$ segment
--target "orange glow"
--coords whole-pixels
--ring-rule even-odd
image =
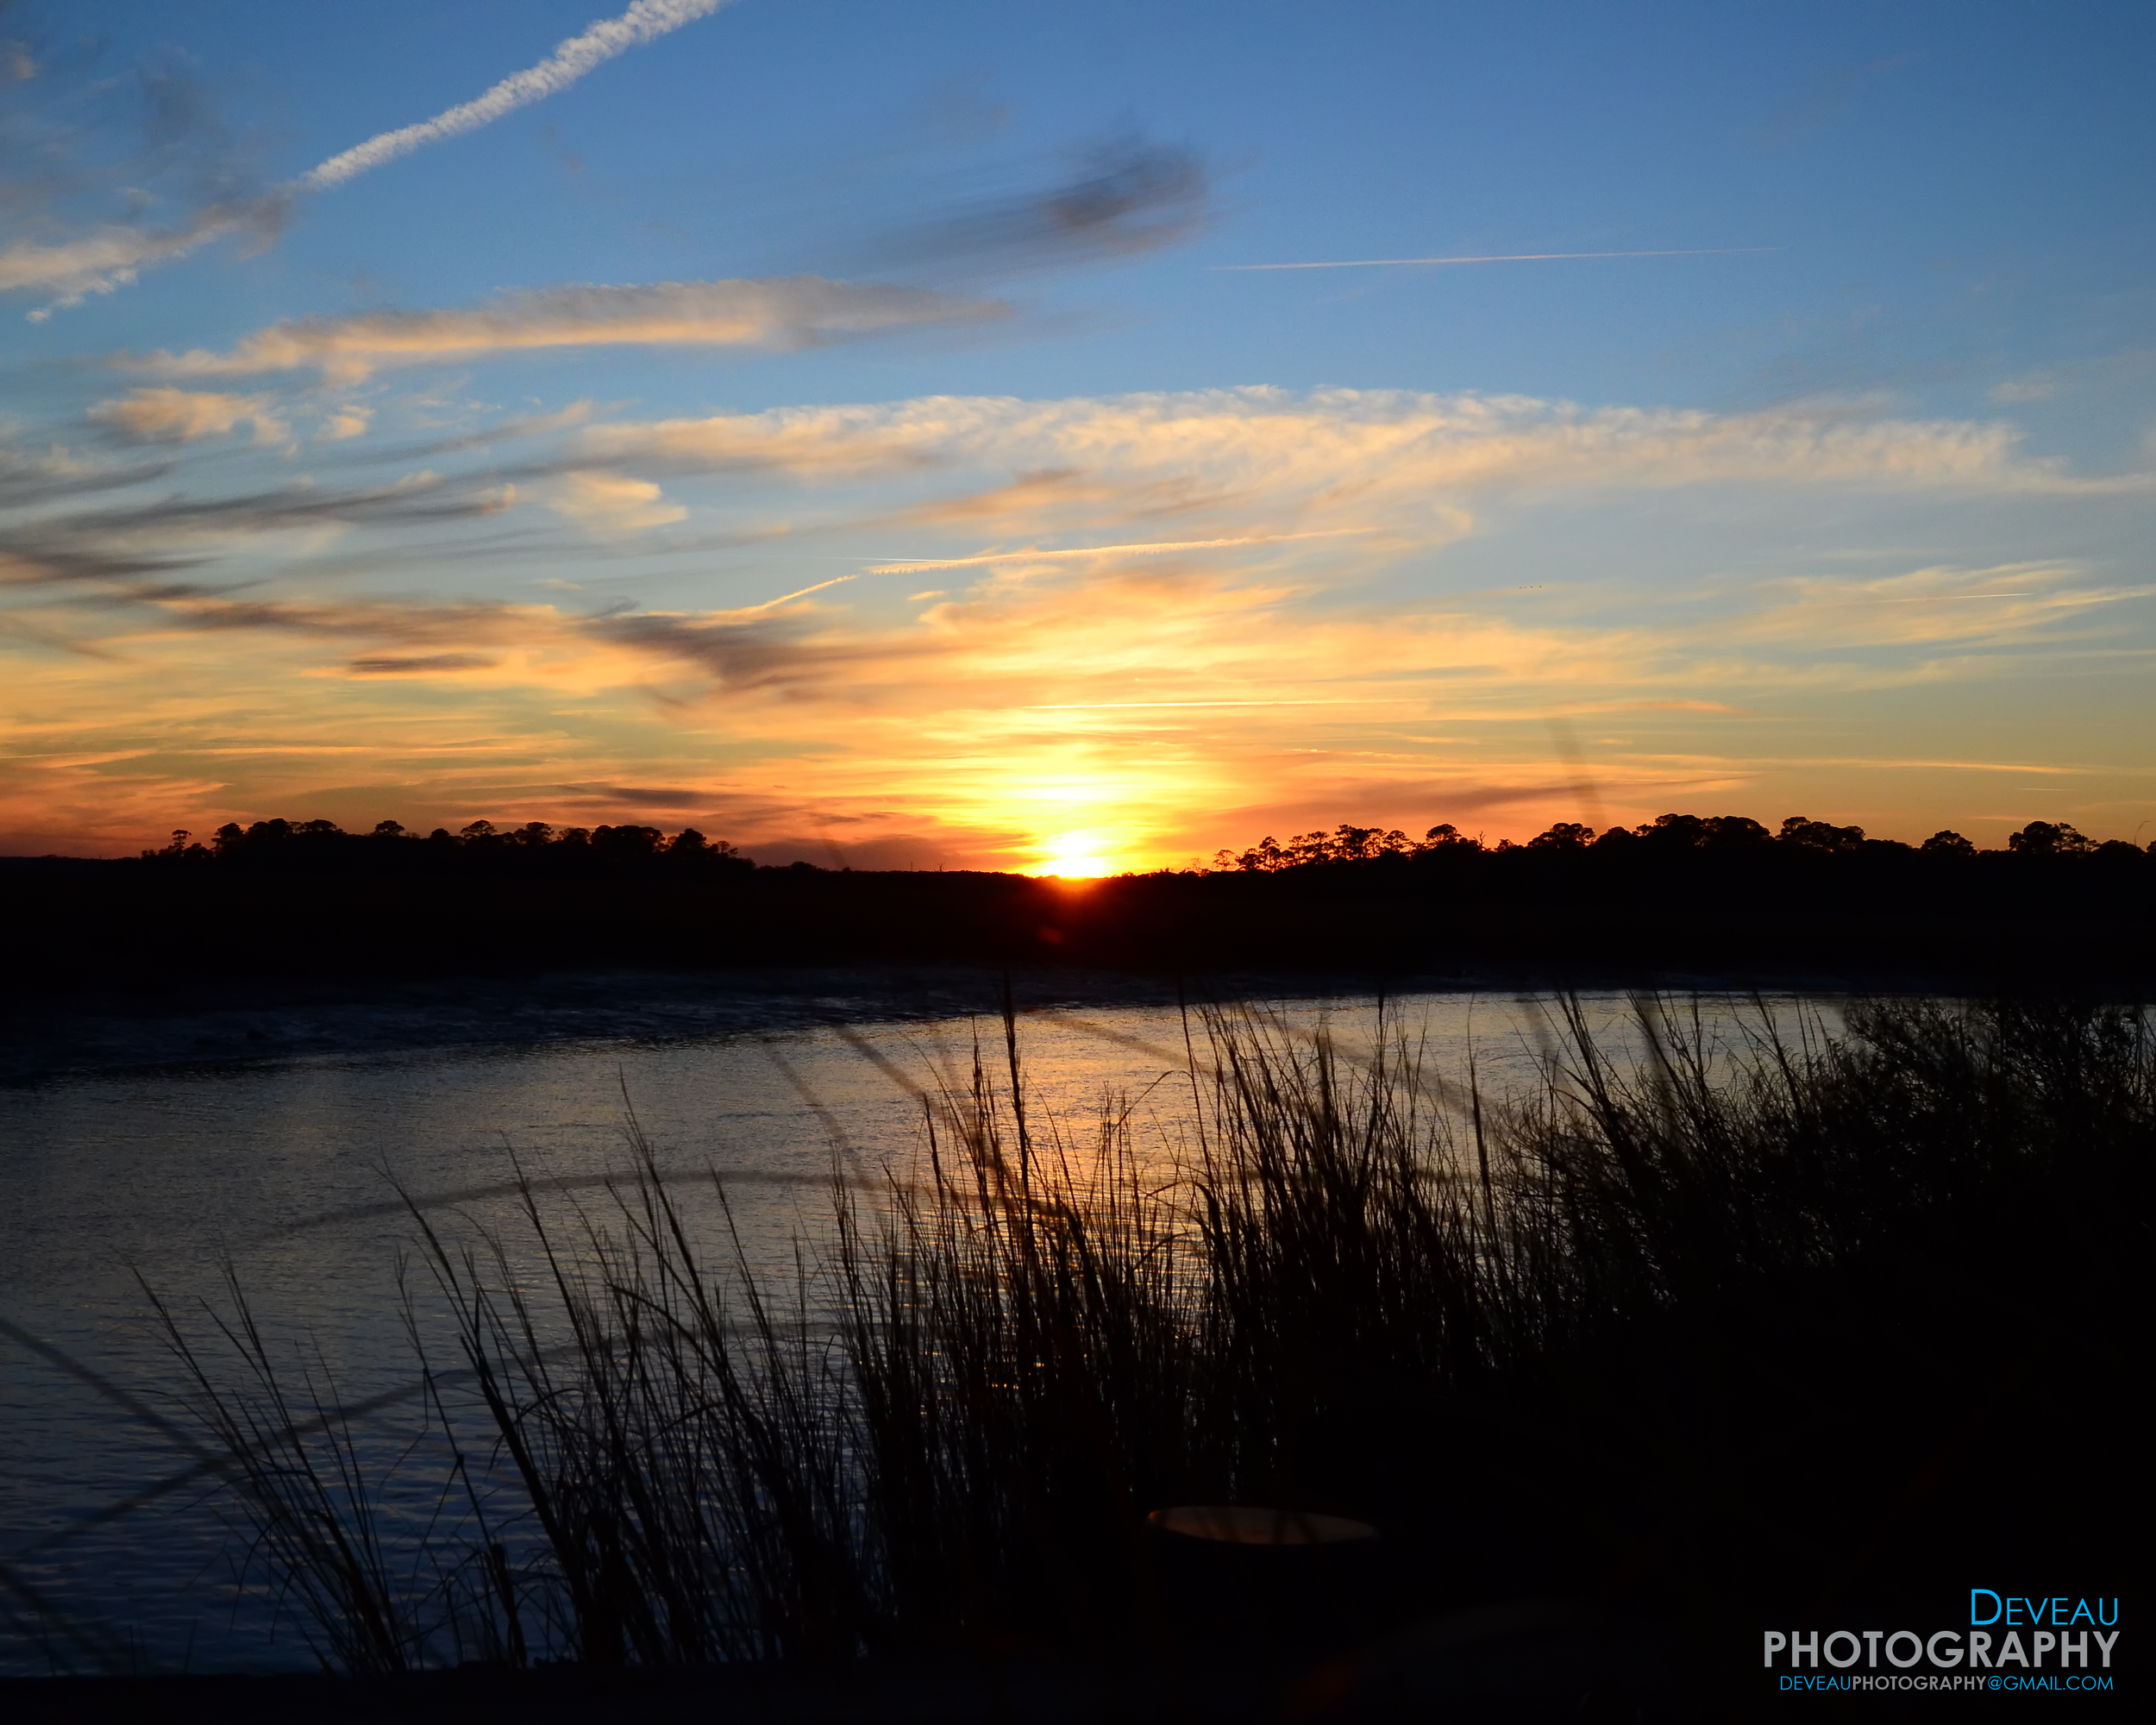
[[[177,524],[205,561],[243,574],[273,551],[282,574],[241,596],[220,580],[83,591],[1,557],[0,853],[118,853],[267,816],[456,828],[469,819],[693,825],[768,861],[1008,870],[1079,884],[1349,822],[1525,839],[1557,819],[1632,824],[1673,809],[1810,814],[1913,840],[1952,825],[1991,845],[2025,819],[2070,818],[2092,835],[2134,837],[2156,808],[2144,770],[2109,744],[2006,722],[2002,666],[2139,649],[2115,600],[2139,595],[2067,561],[1949,561],[1707,582],[1680,606],[1545,575],[1584,568],[1572,539],[1537,540],[1542,512],[1504,501],[1526,485],[1560,499],[1740,484],[1779,510],[1802,487],[1894,485],[1915,499],[1975,485],[2034,495],[2084,482],[2018,459],[1998,425],[1815,424],[1802,417],[1589,413],[1523,399],[1256,393],[1031,404],[950,399],[720,420],[557,426],[564,477],[530,510],[485,472],[414,475],[412,495],[479,511],[524,507],[561,578],[467,594],[442,545],[380,526],[381,593],[327,581],[335,533]],[[698,461],[728,473],[755,456],[870,526],[831,530],[828,567],[754,549],[716,590],[673,574],[631,612],[548,597],[643,546],[665,557],[680,511],[760,548],[782,530],[754,505],[692,484]],[[1809,713],[1870,714],[1921,686],[1927,719],[1891,724],[1892,752],[1820,748]],[[257,397],[135,401],[134,436],[191,435]],[[1672,501],[1670,567],[1705,568],[1716,540],[1691,544]],[[938,569],[932,592],[865,578],[883,568]],[[118,570],[153,540],[85,541]],[[1553,717],[1587,723],[1574,761],[1554,742]],[[345,473],[356,522],[374,492]],[[648,456],[667,485],[620,466]],[[313,411],[264,393],[261,411]]]
[[[1024,871],[1032,875],[1071,880],[1095,879],[1121,871],[1126,866],[1105,850],[1099,835],[1081,832],[1061,835],[1044,842],[1048,854]]]

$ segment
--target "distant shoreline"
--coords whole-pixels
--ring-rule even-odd
[[[994,874],[759,868],[736,858],[589,857],[448,850],[406,864],[425,845],[406,841],[390,868],[362,841],[316,854],[298,842],[269,853],[121,860],[0,858],[0,962],[13,984],[0,1017],[17,1041],[59,1013],[174,1016],[279,999],[630,973],[750,981],[750,988],[790,995],[823,972],[879,977],[871,992],[906,994],[900,976],[1010,971],[1062,978],[1051,987],[1185,988],[1195,994],[1284,988],[1750,986],[1981,994],[2027,987],[2134,999],[2156,978],[2156,857],[2123,845],[2084,854],[1931,854],[1897,845],[1825,851],[1779,844],[1483,848],[1465,844],[1271,869],[1125,875],[1082,883]]]
[[[1175,982],[1138,974],[1062,969],[877,966],[660,971],[612,969],[345,982],[285,982],[251,977],[199,987],[184,1000],[168,992],[81,995],[57,1007],[0,1013],[0,1087],[311,1062],[360,1062],[605,1044],[635,1045],[793,1033],[821,1027],[997,1016],[1006,973],[1019,1013],[1178,1005]],[[1180,998],[1194,1008],[1219,1000],[1367,1000],[1378,995],[1514,997],[1570,988],[1585,994],[1634,990],[1702,994],[1958,996],[1977,992],[1932,975],[1787,972],[1734,977],[1702,973],[1543,975],[1494,967],[1471,973],[1242,972],[1185,979]]]

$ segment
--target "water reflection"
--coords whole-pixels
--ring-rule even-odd
[[[306,1664],[290,1634],[272,1641],[261,1599],[232,1600],[230,1543],[214,1509],[219,1472],[173,1414],[172,1362],[147,1322],[137,1272],[181,1308],[215,1293],[227,1263],[274,1332],[316,1348],[345,1410],[389,1448],[408,1435],[419,1399],[396,1275],[418,1210],[437,1226],[529,1250],[519,1170],[545,1201],[604,1220],[610,1183],[627,1169],[624,1109],[632,1107],[702,1249],[784,1283],[830,1234],[836,1192],[872,1207],[908,1178],[927,1099],[1008,1080],[1000,1023],[955,1017],[658,1041],[616,1039],[101,1076],[0,1092],[8,1198],[0,1219],[0,1672],[125,1664],[219,1669]],[[1137,1141],[1165,1163],[1188,1146],[1208,1054],[1203,1031],[1172,1006],[1109,1005],[1027,1013],[1020,1033],[1032,1135],[1047,1153],[1083,1157],[1105,1107],[1130,1113]],[[1389,1002],[1311,999],[1277,1007],[1280,1034],[1333,1038],[1351,1061],[1397,1036],[1418,1056],[1432,1105],[1459,1107],[1470,1063],[1486,1094],[1528,1086],[1557,1044],[1540,1003],[1429,994]],[[1621,1044],[1630,1037],[1628,1003],[1612,995],[1584,1002],[1592,1026]],[[818,1324],[812,1288],[794,1320]],[[421,1319],[439,1316],[417,1284]]]

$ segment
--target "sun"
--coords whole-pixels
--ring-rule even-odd
[[[1062,834],[1043,841],[1041,848],[1044,854],[1025,871],[1033,875],[1078,879],[1099,878],[1119,871],[1117,858],[1105,852],[1100,835],[1080,832]]]

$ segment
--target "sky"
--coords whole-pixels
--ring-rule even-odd
[[[1087,872],[1168,866],[1340,821],[1522,839],[1557,820],[1634,824],[1668,811],[1826,819],[1911,841],[1949,826],[1990,847],[2036,818],[2146,843],[2156,825],[2156,10],[2134,3],[1457,4],[1379,0],[137,0],[0,4],[0,854],[120,855],[231,820],[692,825],[773,862]]]

